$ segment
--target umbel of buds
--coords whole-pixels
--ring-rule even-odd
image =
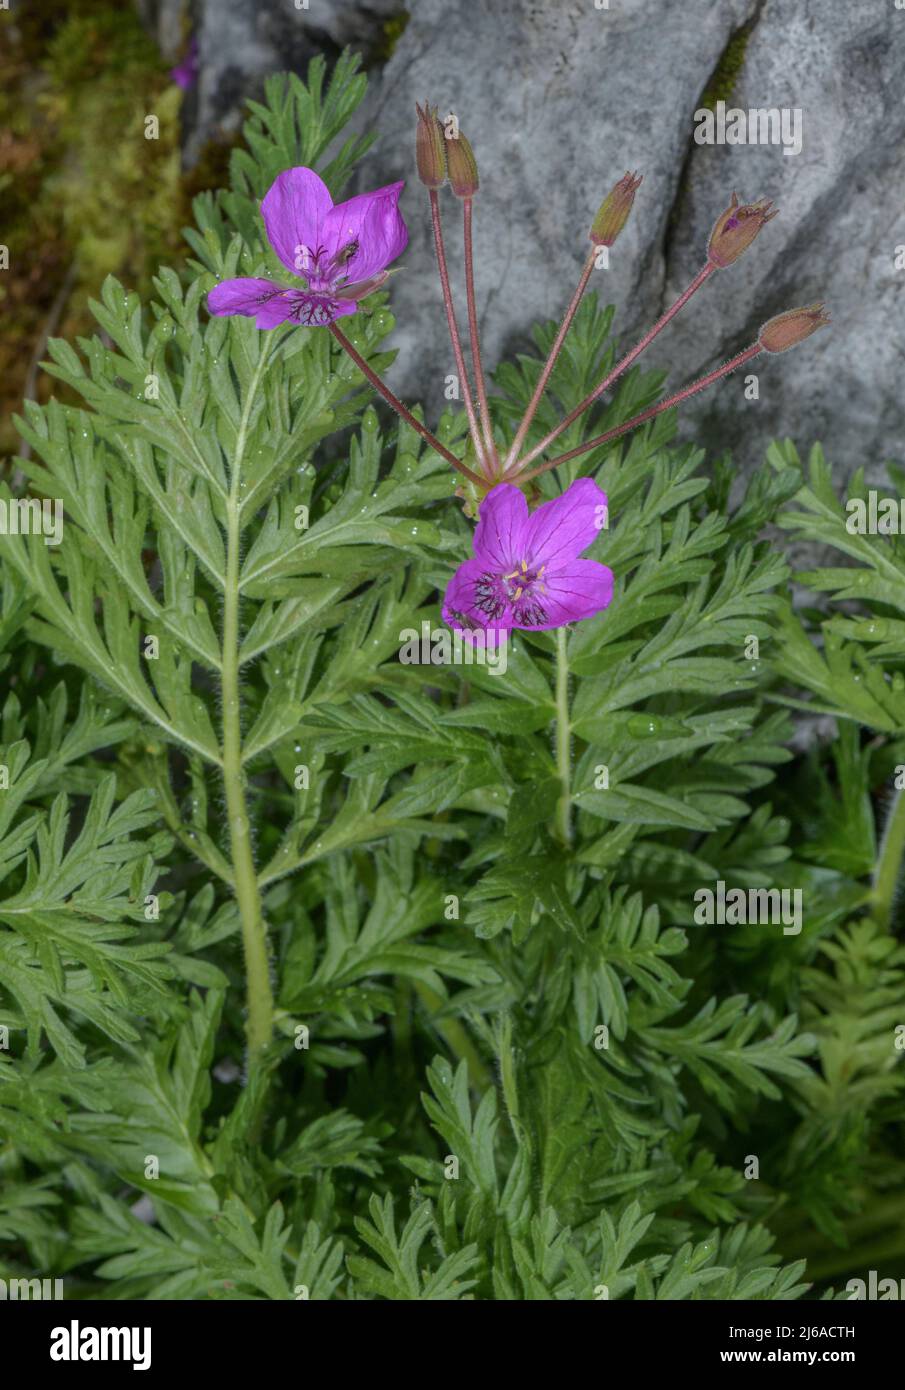
[[[479,186],[478,170],[474,154],[469,140],[460,132],[446,138],[448,174],[451,189],[457,197],[464,199],[473,197]]]
[[[447,174],[446,143],[436,107],[432,108],[425,102],[424,109],[416,104],[418,120],[416,135],[416,162],[420,180],[428,189],[438,189],[445,183]]]
[[[592,224],[589,235],[591,241],[598,246],[611,247],[627,222],[637,190],[642,180],[642,176],[626,172],[604,200]]]
[[[734,262],[752,243],[764,225],[777,215],[778,210],[771,211],[772,203],[764,198],[753,204],[740,206],[738,196],[733,192],[729,207],[718,218],[711,234],[708,249],[708,256],[711,263],[719,268],[725,268]]]
[[[761,328],[758,340],[761,347],[771,353],[781,353],[799,344],[821,327],[832,322],[824,312],[824,303],[818,302],[809,306],[785,312],[771,319]]]

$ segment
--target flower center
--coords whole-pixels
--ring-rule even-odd
[[[533,567],[523,558],[511,573],[500,575],[489,572],[480,576],[475,586],[475,605],[491,619],[499,619],[507,608],[511,607],[515,622],[520,625],[535,626],[546,621],[546,611],[542,598],[546,592],[543,577],[546,566]]]
[[[292,293],[292,305],[291,318],[301,325],[309,326],[330,324],[335,320],[341,307],[340,303],[328,293],[313,293],[306,291]]]
[[[347,267],[359,251],[359,242],[354,239],[329,258],[325,247],[312,248],[305,245],[299,246],[297,260],[299,273],[307,278],[309,290],[315,293],[333,294],[337,293],[341,284],[349,279]]]

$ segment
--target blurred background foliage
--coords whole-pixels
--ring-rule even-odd
[[[11,273],[0,276],[0,312],[4,327],[0,343],[0,456],[9,456],[21,446],[10,419],[24,397],[46,401],[51,382],[39,369],[50,335],[72,339],[92,326],[87,303],[110,272],[143,294],[159,264],[176,260],[181,253],[181,229],[190,219],[190,200],[198,191],[223,185],[232,137],[210,141],[191,170],[182,169],[180,112],[187,97],[130,5],[101,0],[21,5],[0,16],[0,202],[3,208],[1,242],[8,247]],[[148,116],[158,118],[157,138],[145,138]]]

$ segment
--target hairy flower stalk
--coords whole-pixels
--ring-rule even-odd
[[[408,409],[390,390],[378,375],[345,336],[334,322],[330,327],[331,334],[343,350],[348,354],[375,389],[411,428],[415,430],[435,451],[471,482],[480,487],[484,485],[484,480],[448,450]]]
[[[497,467],[496,451],[489,409],[480,345],[475,293],[472,222],[473,218],[473,199],[479,188],[479,179],[476,161],[469,140],[458,130],[447,138],[443,133],[434,113],[436,127],[447,147],[445,159],[450,187],[457,198],[463,201],[463,231],[466,297],[470,342],[484,449],[485,469],[488,477],[493,477]]]
[[[227,524],[222,643],[222,771],[234,874],[234,888],[241,921],[247,995],[246,1032],[250,1065],[256,1065],[272,1038],[274,1003],[270,980],[270,965],[266,926],[252,847],[243,758],[240,698],[240,497],[250,414],[258,378],[262,375],[267,359],[263,351],[240,420],[226,505]]]
[[[757,341],[726,363],[662,401],[641,412],[628,421],[607,431],[536,467],[520,474],[521,479],[525,481],[627,433],[717,382],[751,360],[764,349]]]
[[[579,282],[564,316],[523,418],[517,430],[505,461],[504,474],[515,464],[564,342],[580,304],[597,261],[600,246],[611,247],[626,223],[638,188],[642,180],[641,176],[626,173],[603,202],[589,232],[592,250],[586,260]]]
[[[587,257],[577,286],[562,321],[527,408],[514,437],[504,465],[504,477],[518,459],[518,455],[544,393],[565,339],[583,297],[596,263],[597,250],[596,245]]]
[[[471,347],[482,432],[485,446],[488,477],[493,477],[498,465],[488,402],[486,383],[481,354],[475,294],[472,225],[473,201],[470,196],[463,200],[463,229],[465,260],[466,297]]]
[[[718,218],[708,243],[708,260],[689,285],[633,348],[618,362],[607,376],[546,436],[519,461],[513,450],[507,458],[506,478],[513,478],[538,457],[607,390],[621,377],[715,271],[732,264],[753,241],[764,224],[777,215],[778,210],[769,211],[772,205],[764,200],[740,207],[737,195],[733,193],[729,206]],[[640,181],[627,174],[602,206],[592,229],[592,239],[600,238],[599,244],[610,245],[617,234],[627,217],[635,191]]]
[[[698,273],[690,284],[641,339],[612,369],[608,374],[563,420],[526,454],[508,467],[505,475],[509,480],[518,475],[536,458],[546,451],[548,447],[594,404],[627,370],[713,273],[715,268],[709,261]]]
[[[451,290],[443,234],[438,194],[436,189],[430,189],[429,194],[434,242],[443,299],[453,353],[469,424],[469,430],[476,455],[488,479],[492,475],[478,424],[468,375],[465,362]]]

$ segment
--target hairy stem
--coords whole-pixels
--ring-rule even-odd
[[[706,281],[716,267],[709,261],[698,273],[691,283],[636,345],[617,363],[606,377],[564,418],[562,422],[533,448],[515,466],[519,472],[548,448],[550,444],[590,407],[634,362],[654,339],[685,305],[700,286]],[[507,467],[515,456],[514,451],[507,460]]]
[[[332,335],[375,389],[403,420],[419,434],[430,446],[436,452],[473,483],[483,485],[483,479],[458,459],[420,422],[383,382],[334,322],[329,325]]]
[[[755,343],[726,363],[657,404],[640,413],[628,421],[549,460],[519,476],[526,480],[555,467],[628,432],[701,391],[746,363],[763,350],[759,343]]]
[[[463,204],[463,222],[466,293],[471,348],[481,422],[486,451],[485,470],[491,477],[496,465],[496,454],[488,405],[486,385],[481,355],[476,306],[474,279],[472,223],[473,200],[467,197]]]
[[[429,193],[436,255],[449,331],[456,367],[461,385],[470,431],[477,457],[486,471],[488,466],[484,457],[484,449],[476,418],[470,384],[466,369],[451,291],[443,237],[438,194],[434,188]]]
[[[441,1019],[433,1017],[447,1002],[433,989],[419,980],[413,980],[413,988],[431,1017],[431,1025],[443,1039],[455,1057],[466,1062],[470,1085],[481,1093],[493,1087],[493,1079],[465,1027],[459,1019],[451,1017]]]
[[[890,927],[896,889],[905,855],[905,795],[902,790],[897,790],[888,815],[881,844],[873,880],[873,893],[874,913],[883,926]]]
[[[516,461],[570,327],[581,301],[594,268],[598,248],[594,245],[586,261],[579,282],[564,316],[525,413],[515,435],[505,461],[504,469],[509,469]],[[548,443],[567,425],[563,424],[558,430],[547,436]],[[543,450],[539,449],[526,456],[528,460]]]
[[[569,705],[569,673],[567,649],[568,631],[566,627],[556,629],[556,763],[562,791],[556,809],[556,833],[565,845],[571,843],[571,731]]]
[[[239,490],[251,406],[266,359],[263,350],[242,411],[226,507],[227,521],[226,569],[222,634],[222,767],[236,898],[240,914],[246,975],[247,1001],[246,1031],[250,1062],[254,1062],[272,1038],[273,1006],[266,932],[252,849],[243,768],[239,680],[240,618],[239,577],[241,532]]]

